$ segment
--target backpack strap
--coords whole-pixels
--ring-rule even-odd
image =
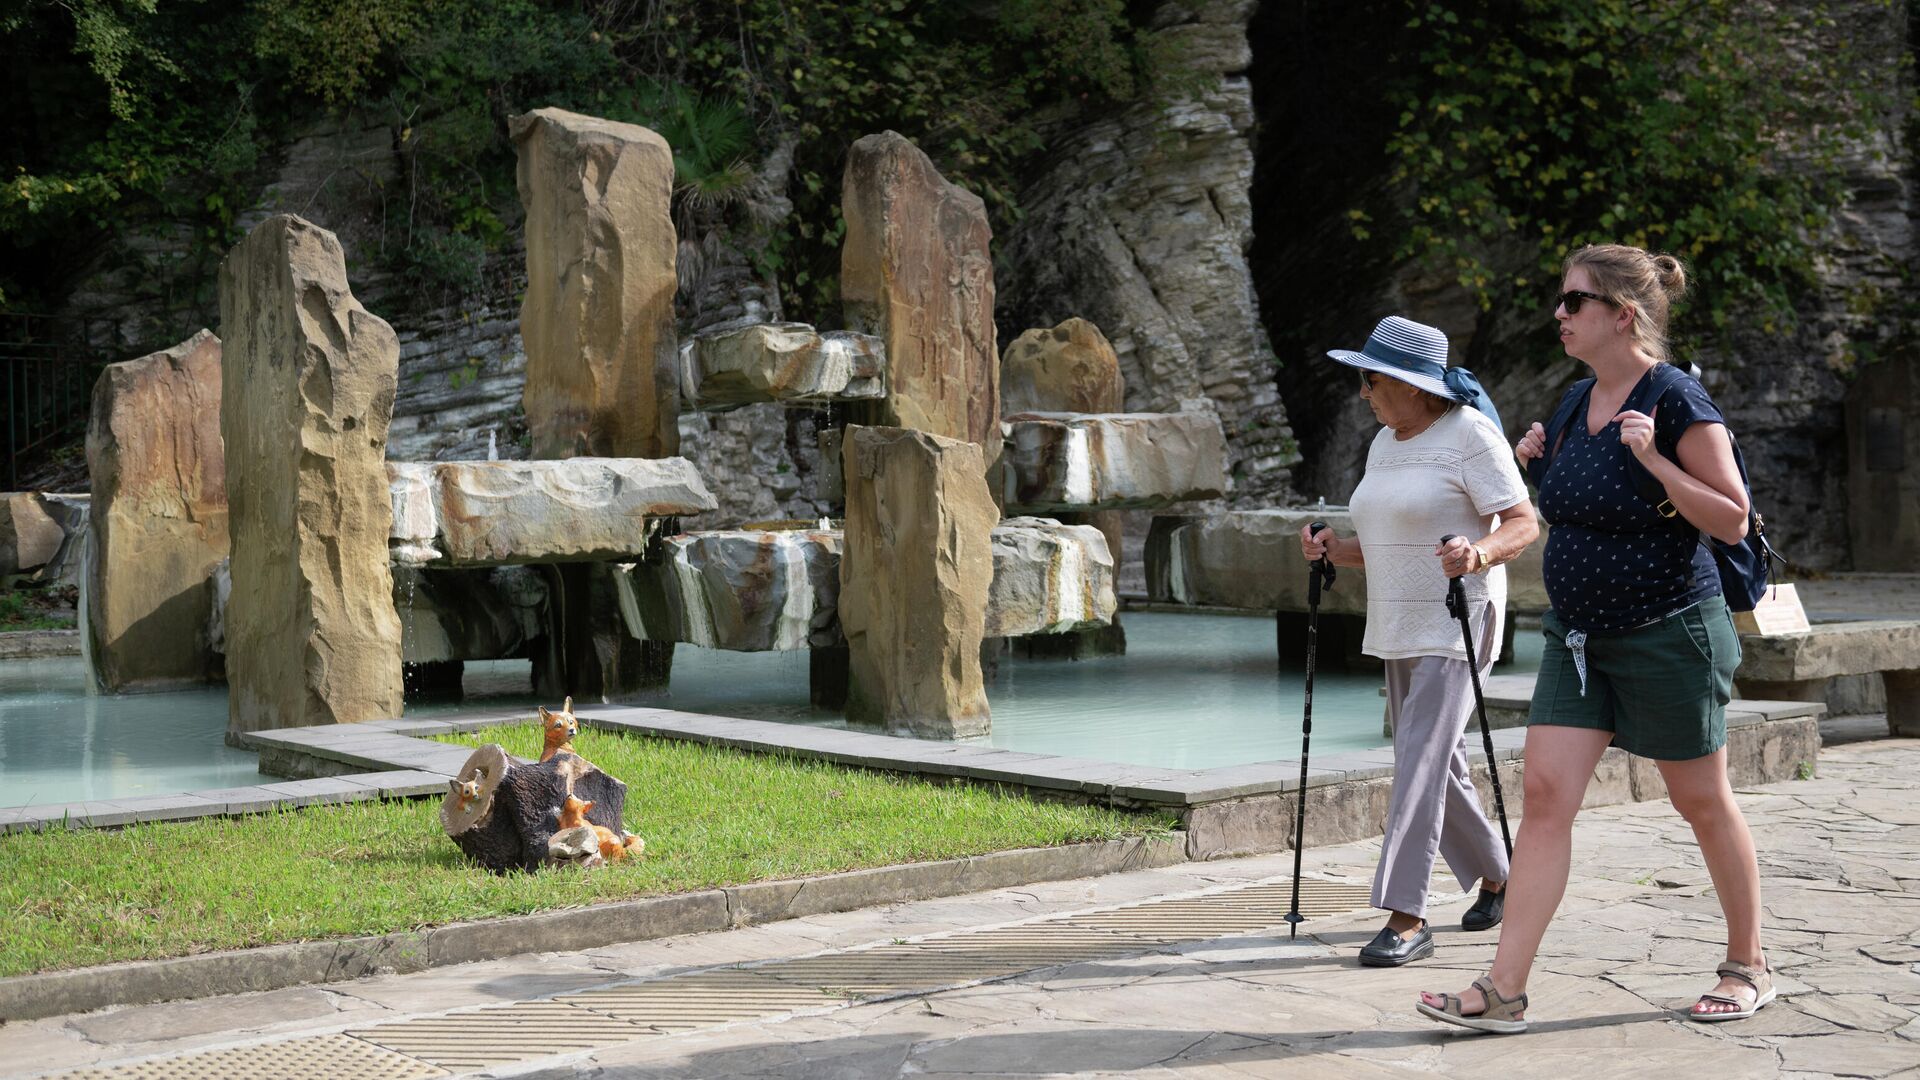
[[[1635,411],[1650,415],[1668,389],[1685,377],[1679,369],[1668,363],[1657,363],[1622,404],[1621,411]],[[1664,488],[1636,458],[1628,454],[1628,471],[1638,494],[1643,500],[1653,504],[1662,517],[1677,520],[1688,529],[1693,528],[1678,517],[1678,512],[1668,499]],[[1655,444],[1657,452],[1678,464],[1677,446],[1662,445],[1656,421]],[[1742,464],[1742,479],[1745,484],[1744,464]]]
[[[1576,382],[1564,395],[1545,427],[1545,440],[1542,456],[1527,462],[1527,477],[1537,489],[1542,487],[1554,456],[1560,447],[1575,414],[1586,400],[1595,379],[1590,377]]]

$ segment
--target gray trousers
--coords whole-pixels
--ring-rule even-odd
[[[1509,864],[1499,831],[1483,811],[1468,769],[1466,729],[1476,707],[1466,661],[1430,656],[1384,661],[1387,693],[1387,714],[1394,731],[1395,770],[1389,814],[1371,898],[1372,906],[1424,918],[1436,853],[1443,857],[1465,891],[1478,880],[1505,881]],[[1485,641],[1491,619],[1482,621],[1475,643],[1483,658],[1483,676],[1498,644]]]

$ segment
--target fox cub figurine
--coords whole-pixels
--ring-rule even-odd
[[[578,723],[572,712],[571,697],[567,696],[560,712],[550,712],[543,707],[537,707],[543,730],[543,750],[538,761],[546,762],[559,753],[575,753],[571,740],[578,734]]]
[[[463,782],[456,779],[449,779],[449,787],[452,793],[457,799],[460,811],[464,812],[473,803],[481,797],[481,789],[478,780],[468,780]]]
[[[607,827],[591,825],[598,839],[601,856],[609,861],[625,857],[630,854],[638,856],[644,848],[644,841],[638,836],[627,834],[623,838]],[[568,795],[559,813],[559,827],[561,831],[586,825],[585,815],[596,803]]]

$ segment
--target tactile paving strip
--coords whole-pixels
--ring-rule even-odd
[[[1302,879],[1300,891],[1300,907],[1302,914],[1310,917],[1342,914],[1371,907],[1371,886],[1313,879]],[[1205,897],[1241,906],[1267,908],[1276,906],[1283,916],[1291,904],[1291,884],[1287,882],[1254,885]]]
[[[922,948],[914,945],[900,945],[799,959],[767,967],[763,971],[777,979],[816,988],[827,994],[845,996],[874,996],[937,988],[1007,975],[1057,961],[1036,964],[973,955],[965,952]]]
[[[822,1006],[843,1004],[842,999],[811,986],[798,986],[752,970],[724,969],[581,992],[561,997],[559,1001],[666,1033],[779,1015]]]
[[[411,1080],[589,1050],[656,1035],[792,1013],[852,998],[921,991],[1062,965],[1134,954],[1151,944],[1168,944],[1260,930],[1284,924],[1292,899],[1292,884],[1282,881],[996,928],[740,968],[719,969],[566,995],[558,999],[493,1006],[320,1037],[217,1051],[66,1075],[76,1080],[225,1080],[230,1077],[301,1080],[311,1077]],[[1367,886],[1309,879],[1300,884],[1300,911],[1310,917],[1350,912],[1370,906]]]
[[[418,1080],[447,1076],[447,1071],[345,1035],[337,1034],[243,1047],[231,1048],[179,1057],[63,1074],[63,1080],[235,1080],[309,1080],[319,1077],[341,1080]]]
[[[1068,917],[1064,924],[1100,930],[1145,942],[1169,944],[1258,931],[1284,924],[1291,905],[1291,883],[1282,885],[1264,885],[1192,897],[1155,901],[1133,906]],[[1368,887],[1332,882],[1302,880],[1300,900],[1301,914],[1310,917],[1352,911],[1368,906],[1370,895]]]
[[[402,1054],[451,1069],[482,1068],[620,1044],[658,1032],[554,1000],[517,1003],[400,1022],[353,1031],[348,1034]]]

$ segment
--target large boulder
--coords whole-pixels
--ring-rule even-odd
[[[983,466],[991,467],[999,455],[999,402],[991,233],[982,199],[946,181],[925,154],[904,137],[891,131],[861,138],[850,148],[843,183],[844,234],[840,288],[847,327],[883,339],[889,390],[886,399],[853,407],[855,422],[922,430],[945,438],[975,443],[984,449]]]
[[[989,637],[1052,634],[1103,626],[1111,622],[1118,607],[1114,590],[1114,562],[1101,531],[1089,525],[1070,525],[1043,518],[1016,517],[1004,520],[992,530],[993,575],[984,634]]]
[[[1032,412],[1113,413],[1124,412],[1124,381],[1114,348],[1097,326],[1074,316],[1051,328],[1029,329],[1006,348],[1001,361],[1001,405],[1005,415]]]
[[[392,515],[385,465],[386,435],[397,385],[398,343],[392,328],[361,306],[349,289],[341,246],[332,234],[295,216],[277,214],[259,225],[229,253],[220,272],[222,363],[221,430],[226,450],[232,594],[224,617],[231,731],[241,731],[392,718],[401,710],[401,634],[393,602],[388,546]]]
[[[56,581],[75,584],[82,539],[88,523],[90,499],[87,495],[67,495],[32,492],[0,493],[0,587],[13,578],[32,585]]]
[[[820,333],[808,324],[782,322],[716,330],[686,340],[680,347],[681,406],[690,411],[721,411],[764,402],[812,403],[884,397],[886,390],[884,345],[874,336],[843,331]]]
[[[675,315],[675,234],[670,215],[674,170],[671,150],[660,135],[641,127],[548,108],[513,117],[508,124],[518,155],[517,183],[526,214],[524,229],[528,276],[520,323],[528,363],[523,402],[532,436],[532,457],[667,457],[678,450]]]
[[[105,367],[94,388],[86,444],[92,491],[91,531],[94,551],[87,592],[87,623],[96,678],[105,690],[156,689],[206,680],[220,670],[206,632],[213,601],[212,573],[228,552],[228,507],[221,427],[221,341],[205,328],[171,349]]]
[[[1160,414],[1018,414],[1008,419],[1005,501],[1010,510],[1033,511],[1143,508],[1221,496],[1226,489],[1226,442],[1217,416],[1209,411]]]
[[[394,516],[390,538],[394,560],[404,565],[475,566],[598,560],[641,554],[657,530],[658,519],[714,509],[716,502],[689,461],[677,457],[654,460],[579,457],[564,460],[409,463],[388,463],[387,472]]]
[[[850,427],[845,443],[846,524],[839,611],[850,654],[847,719],[927,737],[954,738],[985,733],[991,725],[982,677],[980,653],[993,568],[990,535],[999,515],[984,480],[985,464],[982,448],[913,429]]]
[[[838,646],[842,640],[837,615],[842,534],[837,530],[811,529],[702,531],[663,538],[661,559],[647,564],[620,565],[615,571],[622,616],[628,634],[637,639],[691,643],[702,647],[741,651],[777,651]]]

